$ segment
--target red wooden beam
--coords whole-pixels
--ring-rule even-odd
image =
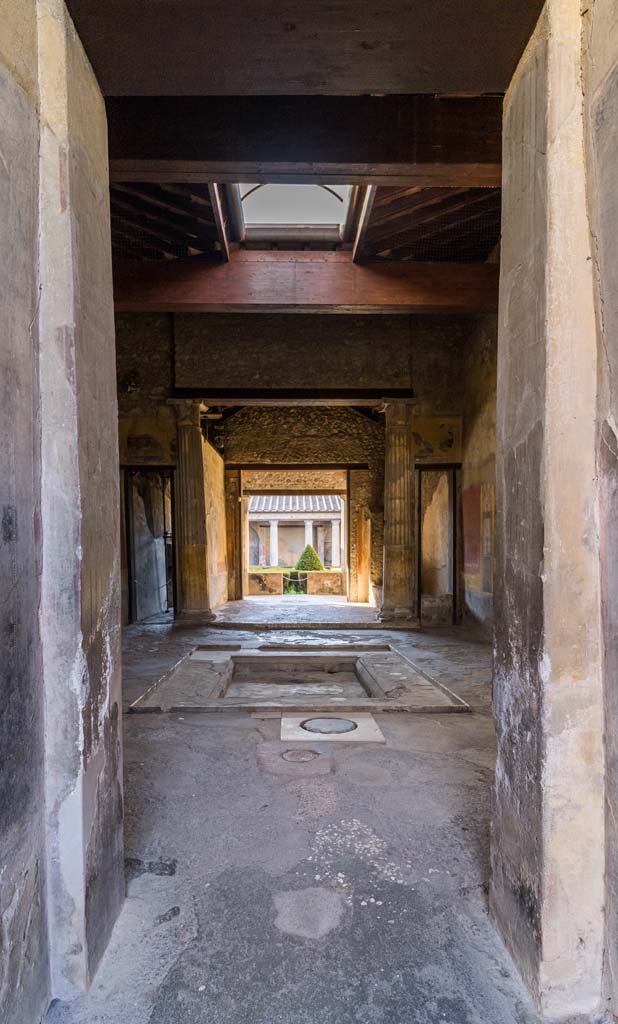
[[[318,253],[241,251],[231,254],[230,263],[213,263],[202,259],[118,264],[115,273],[115,307],[118,312],[203,312],[226,311],[257,312],[275,311],[333,313],[472,313],[497,310],[499,266],[492,264],[396,262],[354,264],[348,252]]]

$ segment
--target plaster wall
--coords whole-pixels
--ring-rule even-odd
[[[462,459],[462,519],[464,546],[464,614],[466,618],[474,620],[490,631],[493,625],[494,583],[496,439],[497,335],[498,327],[497,316],[487,316],[477,320],[466,345],[464,368],[463,446]]]
[[[20,0],[6,0],[0,20],[0,122],[2,129],[2,168],[0,172],[0,233],[5,253],[0,263],[0,334],[0,378],[2,382],[0,468],[0,624],[2,713],[0,719],[0,1017],[1,1024],[28,1024],[41,1018],[50,996],[46,903],[43,786],[44,768],[43,688],[38,611],[41,589],[40,502],[40,439],[38,375],[39,342],[37,321],[38,153],[39,142],[37,29],[35,4]]]
[[[449,476],[446,472],[434,471],[426,471],[422,476],[420,500],[421,504],[421,532],[420,536],[421,554],[421,594],[434,597],[452,593],[451,574],[451,530],[451,503],[449,483]]]
[[[122,830],[123,809],[120,722],[120,631],[119,550],[117,424],[106,123],[104,101],[73,26],[60,0],[39,0],[37,7],[41,128],[40,145],[40,300],[39,307],[42,464],[41,501],[43,564],[40,615],[45,690],[47,855],[52,988],[54,995],[67,995],[91,981],[124,897]]]
[[[216,608],[227,601],[228,582],[224,469],[223,458],[205,441],[202,448],[203,454],[207,541],[207,559],[209,582],[209,595],[211,608]]]
[[[491,909],[542,1011],[553,1018],[595,1012],[600,1004],[603,950],[604,786],[596,468],[597,347],[589,225],[586,211],[580,8],[577,0],[549,0],[506,96],[503,139],[503,214],[498,359],[497,426],[497,524],[494,701],[498,746],[493,816]]]
[[[618,617],[618,397],[618,150],[618,5],[615,0],[594,0],[587,8],[583,21],[584,110],[587,138],[588,197],[595,272],[595,293],[599,339],[598,362],[598,414],[597,463],[600,486],[599,524],[601,565],[602,637],[605,706],[606,772],[605,835],[606,869],[606,915],[604,996],[610,1009],[616,1005],[618,998],[618,809],[616,802],[618,787],[618,643],[616,632]]]
[[[7,584],[0,607],[4,710],[0,735],[2,832],[0,964],[0,1021],[27,1024],[40,1019],[50,999],[87,985],[104,948],[123,896],[121,756],[118,730],[119,684],[118,517],[108,510],[118,505],[117,440],[105,113],[102,98],[64,6],[57,0],[6,0],[0,21],[0,119],[3,124],[0,223],[8,254],[0,269],[5,347],[3,421],[0,569]]]

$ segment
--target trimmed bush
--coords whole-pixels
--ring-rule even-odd
[[[306,545],[296,564],[295,569],[299,571],[324,571],[324,567],[316,551],[311,545]]]

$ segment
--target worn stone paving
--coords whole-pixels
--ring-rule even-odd
[[[242,600],[230,602],[216,611],[216,624],[241,628],[245,624],[299,627],[304,628],[311,626],[374,627],[377,623],[377,609],[369,604],[348,602],[345,596],[333,596],[285,595],[284,596],[248,597]]]
[[[538,1024],[537,1017],[489,917],[487,906],[489,817],[495,743],[490,708],[490,648],[462,630],[439,633],[375,634],[376,640],[399,643],[475,706],[473,715],[376,715],[387,744],[330,743],[326,761],[285,762],[277,719],[227,711],[219,715],[173,714],[130,716],[125,722],[127,901],[89,995],[70,1004],[55,1003],[48,1024],[385,1024]],[[216,642],[217,630],[186,631],[153,625],[129,628],[125,640],[125,680],[128,700],[197,642]],[[339,632],[290,634],[299,643],[359,643],[358,633]],[[268,642],[268,632],[233,635],[237,642]]]
[[[193,650],[130,707],[133,713],[188,711],[206,710],[219,713],[224,707],[244,710],[285,709],[328,710],[343,709],[374,712],[383,710],[422,713],[468,711],[467,705],[453,694],[446,691],[439,682],[416,668],[409,658],[385,644],[371,643],[352,645],[346,642],[337,647],[330,643],[326,651],[304,644],[256,644],[255,640],[245,646],[204,644]]]

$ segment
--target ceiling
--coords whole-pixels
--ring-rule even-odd
[[[378,187],[372,200],[371,209],[355,249],[355,258],[362,262],[377,260],[434,262],[482,262],[490,257],[500,239],[500,188],[428,188],[411,187]],[[221,221],[218,225],[213,203],[213,185],[180,183],[113,182],[111,188],[112,243],[115,260],[164,260],[225,257],[231,237],[226,191],[220,190]],[[244,237],[242,248],[292,250],[303,249],[324,250],[342,246],[315,238],[288,240],[275,231],[273,241],[253,242]],[[359,231],[357,217],[352,237]]]
[[[497,188],[426,188],[412,187],[380,187],[376,190],[366,226],[356,253],[357,260],[394,260],[440,262],[480,262],[488,259],[500,240],[501,190]]]
[[[112,183],[110,190],[112,242],[114,260],[143,260],[222,256],[222,247],[213,204],[212,189],[206,184],[166,183],[162,185],[138,182]],[[226,207],[223,203],[223,222],[227,222]]]
[[[261,0],[251,5],[244,0],[66,0],[102,89],[107,95],[260,95],[400,93],[478,94],[504,92],[542,7],[542,0],[433,0],[429,3],[395,0]]]

